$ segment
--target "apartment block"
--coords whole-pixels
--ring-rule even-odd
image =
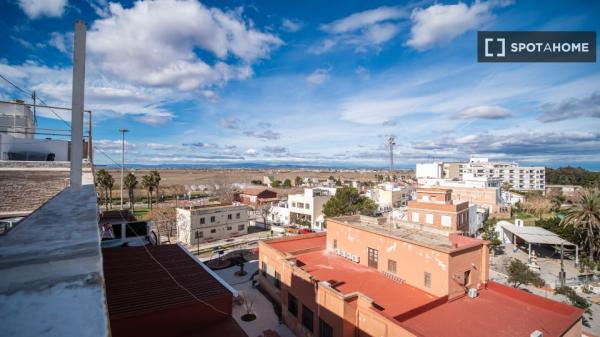
[[[529,336],[542,331],[544,336],[580,336],[582,327],[582,310],[490,281],[489,276],[489,259],[487,242],[453,234],[441,234],[432,229],[417,230],[398,224],[389,224],[382,220],[358,216],[346,216],[327,220],[327,232],[259,242],[259,284],[275,303],[283,322],[298,336],[324,336],[331,337],[354,336],[418,336],[422,337],[447,336]]]
[[[248,213],[250,207],[243,205],[224,205],[211,205],[195,206],[190,209],[186,208],[177,208],[177,235],[178,241],[188,244],[194,244],[228,238],[246,234],[249,224]]]
[[[402,185],[390,182],[390,183],[379,184],[379,185],[368,193],[368,196],[377,204],[380,211],[388,211],[395,208],[406,206],[408,201],[411,199],[414,192],[414,187],[407,185]]]
[[[469,231],[469,202],[465,201],[453,201],[452,196],[452,190],[440,188],[418,188],[416,191],[416,200],[408,201],[407,208],[407,221],[422,224],[440,229],[456,232],[460,231],[465,233]]]
[[[288,195],[288,204],[290,212],[290,223],[295,223],[299,224],[304,223],[310,223],[311,229],[318,230],[322,230],[324,219],[322,211],[324,205],[331,197],[335,195],[336,188],[328,188],[323,187],[319,188],[306,188],[302,194],[292,194]]]

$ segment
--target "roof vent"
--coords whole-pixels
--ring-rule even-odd
[[[543,337],[543,333],[541,331],[537,330],[536,330],[530,334],[530,337]]]
[[[469,288],[468,292],[468,296],[471,298],[476,298],[478,296],[478,292],[476,288]]]

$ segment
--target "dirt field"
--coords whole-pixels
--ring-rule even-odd
[[[228,183],[249,183],[253,180],[260,180],[267,175],[274,176],[275,179],[283,181],[288,178],[293,182],[297,176],[303,177],[327,178],[331,176],[342,179],[356,179],[362,181],[375,180],[375,174],[386,174],[388,171],[358,170],[354,171],[344,170],[332,170],[328,171],[324,170],[319,171],[313,170],[283,170],[231,169],[227,170],[221,169],[178,169],[166,170],[159,170],[161,177],[161,186],[184,185],[182,186]],[[410,177],[414,176],[414,171],[398,171],[394,173],[398,176],[406,176]],[[109,170],[115,179],[117,185],[119,182],[120,170]],[[148,173],[148,170],[135,170],[136,176],[140,177]]]

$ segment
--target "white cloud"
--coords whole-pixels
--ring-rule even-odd
[[[230,80],[243,80],[253,75],[251,64],[262,58],[267,58],[272,50],[282,44],[281,40],[273,34],[260,32],[242,18],[242,12],[224,12],[217,8],[208,8],[195,0],[175,1],[138,1],[130,8],[126,8],[116,3],[109,4],[110,16],[94,22],[88,34],[88,50],[91,58],[100,68],[127,81],[149,86],[172,87],[182,91],[186,91],[223,85]],[[214,58],[211,64],[197,55],[195,49],[201,49],[211,54]]]
[[[233,117],[227,117],[229,118],[224,118],[219,120],[219,123],[221,127],[228,129],[238,129],[240,126],[241,121],[237,118]]]
[[[398,7],[390,7],[385,6],[357,13],[321,26],[320,29],[330,34],[330,36],[308,50],[315,54],[320,54],[328,51],[336,45],[346,45],[353,46],[356,52],[363,52],[371,48],[379,49],[382,44],[390,40],[398,34],[400,30],[400,20],[406,18],[407,14],[405,9]]]
[[[317,69],[306,78],[306,80],[310,83],[318,85],[323,83],[329,79],[330,77],[330,70],[328,69],[320,68],[318,69]]]
[[[462,119],[470,119],[474,118],[487,119],[502,119],[514,116],[511,111],[507,109],[500,106],[493,106],[483,105],[481,106],[476,106],[465,109],[454,115],[455,118]]]
[[[47,44],[53,47],[65,54],[70,54],[72,49],[71,47],[73,44],[73,33],[66,33],[52,32],[50,35],[50,39]]]
[[[250,148],[245,151],[245,153],[246,155],[251,156],[256,156],[258,153],[256,149]]]
[[[358,66],[355,70],[356,75],[360,78],[364,80],[368,80],[370,77],[370,73],[368,69],[362,66]]]
[[[321,26],[321,30],[334,34],[338,34],[351,32],[374,25],[381,22],[400,19],[406,16],[405,10],[397,7],[388,7],[384,6],[378,8],[357,13],[355,13],[349,16]]]
[[[281,25],[283,30],[289,32],[296,32],[302,29],[303,25],[302,21],[285,18],[284,18]]]
[[[429,49],[438,44],[442,43],[446,43],[469,30],[475,29],[492,20],[494,17],[491,11],[494,7],[507,5],[507,2],[501,3],[496,1],[480,2],[478,1],[469,6],[461,2],[451,5],[435,4],[425,9],[420,8],[414,9],[411,15],[412,24],[411,33],[411,37],[406,44],[418,50],[424,50]]]
[[[49,17],[60,17],[63,15],[65,8],[67,4],[67,0],[19,0],[19,5],[25,13],[30,19],[34,19],[39,18],[44,16]]]

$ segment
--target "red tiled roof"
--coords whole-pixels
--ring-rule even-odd
[[[333,252],[324,250],[300,254],[296,258],[300,266],[318,280],[329,282],[335,289],[344,294],[359,292],[371,298],[388,315],[395,316],[434,301],[437,297],[407,284],[403,284],[390,279],[376,270],[350,261],[337,255]]]
[[[490,282],[486,289],[481,289],[476,299],[466,296],[448,302],[403,320],[400,324],[421,336],[460,336],[464,337],[490,335],[501,337],[528,336],[537,329],[546,337],[561,336],[582,316],[583,310],[493,282]]]
[[[265,241],[268,245],[275,249],[286,253],[290,253],[312,249],[324,249],[326,246],[326,237],[325,233],[319,233],[317,234],[308,234],[291,238],[279,239],[269,241]]]
[[[169,276],[150,256],[145,249],[149,250],[154,258],[160,262],[173,276],[179,283],[189,290],[199,299],[207,301],[231,293],[226,288],[177,245],[160,245],[158,246],[107,248],[102,250],[108,310],[111,318],[123,317],[162,310],[196,303],[195,299],[187,292],[179,287]]]
[[[244,188],[241,194],[250,195],[258,195],[265,191],[276,193],[265,188]]]

